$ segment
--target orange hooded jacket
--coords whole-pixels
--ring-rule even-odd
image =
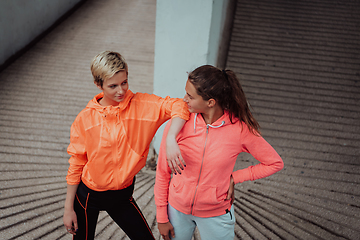
[[[96,95],[78,115],[71,127],[70,144],[67,150],[71,157],[69,160],[70,165],[66,179],[69,185],[75,185],[83,181],[86,186],[96,191],[115,190],[126,188],[132,184],[134,176],[145,166],[150,144],[158,128],[166,121],[174,117],[179,117],[188,121],[189,115],[187,106],[182,99],[170,98],[171,97],[162,98],[155,95],[151,95],[144,93],[137,93],[135,94],[128,90],[123,101],[120,102],[118,106],[101,106],[97,101],[103,97],[103,93]]]

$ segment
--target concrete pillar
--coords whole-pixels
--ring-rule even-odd
[[[229,34],[229,25],[232,21],[232,12],[235,8],[235,0],[157,0],[156,19],[155,50],[154,83],[154,94],[164,97],[168,95],[172,97],[177,97],[182,98],[185,93],[184,89],[187,78],[187,73],[202,65],[207,64],[223,67],[226,56],[224,49],[227,53],[227,42]],[[158,131],[155,137],[154,146],[157,153],[159,148],[163,131],[164,124]]]

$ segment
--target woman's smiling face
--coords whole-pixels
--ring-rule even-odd
[[[103,86],[103,87],[98,86],[98,88],[102,90],[104,94],[104,95],[100,102],[101,105],[106,106],[110,105],[117,106],[120,102],[124,100],[125,96],[126,93],[129,87],[128,82],[127,73],[125,70],[117,73],[112,77],[104,81]]]

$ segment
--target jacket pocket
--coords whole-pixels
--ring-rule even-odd
[[[199,186],[198,189],[195,199],[195,201],[194,205],[207,209],[207,208],[211,208],[215,205],[217,205],[221,203],[225,199],[224,196],[217,196],[217,190],[216,186],[211,186],[201,185],[203,186]]]
[[[181,205],[183,207],[187,209],[190,208],[195,189],[195,184],[189,183],[190,182],[185,182],[178,176],[174,176],[171,180],[169,190],[169,196],[172,200],[177,202],[177,206]]]
[[[172,192],[177,193],[177,194],[182,192],[184,185],[183,181],[179,180],[177,177],[173,177],[170,183],[170,192],[172,189]]]

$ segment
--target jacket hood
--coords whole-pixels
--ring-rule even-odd
[[[103,98],[103,92],[96,95],[93,99],[89,101],[86,107],[87,108],[91,108],[96,110],[102,112],[108,108],[116,108],[120,110],[122,110],[126,108],[134,95],[134,93],[130,90],[128,90],[125,95],[125,98],[116,106],[105,106],[105,107],[99,104],[99,99]]]
[[[195,113],[194,116],[193,125],[194,123],[194,134],[196,131],[196,125],[201,123],[202,121],[207,127],[216,128],[217,128],[228,125],[234,123],[238,122],[239,120],[238,118],[232,117],[232,123],[231,122],[229,116],[229,112],[226,110],[224,110],[224,114],[217,120],[212,124],[206,124],[204,120],[200,114],[199,113]]]

